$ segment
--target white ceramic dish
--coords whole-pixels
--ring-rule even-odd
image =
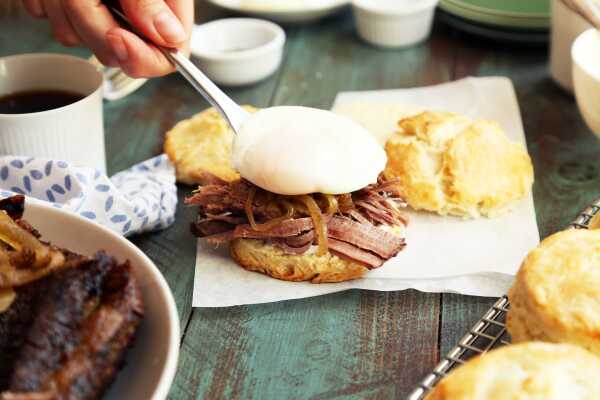
[[[593,29],[589,29],[580,35],[575,41],[572,47],[573,81],[576,100],[580,111],[590,129],[600,138],[600,31]]]
[[[200,69],[214,81],[219,84],[230,86],[239,86],[255,83],[264,79],[273,74],[281,64],[286,36],[282,28],[274,23],[264,20],[248,18],[226,18],[195,26],[192,33],[191,46],[191,52]]]
[[[429,35],[431,31],[434,13],[438,0],[352,0],[353,8],[359,36],[368,43],[378,46],[395,48],[411,46],[425,40]]]
[[[56,245],[65,247],[81,254],[90,255],[101,249],[121,261],[129,259],[139,279],[144,302],[145,314],[133,346],[127,353],[124,367],[118,374],[116,380],[105,395],[102,400],[142,399],[147,400],[162,400],[166,399],[176,371],[179,350],[180,328],[176,306],[171,292],[161,273],[148,257],[127,240],[106,228],[77,215],[32,201],[27,201],[24,218],[40,231],[43,237]]]
[[[209,2],[223,8],[253,16],[264,18],[283,23],[301,23],[312,22],[338,12],[351,2],[348,0],[209,0]]]

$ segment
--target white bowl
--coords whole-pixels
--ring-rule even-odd
[[[145,314],[133,345],[126,355],[124,367],[102,400],[133,399],[162,400],[166,399],[176,371],[179,350],[180,328],[176,306],[171,292],[161,273],[148,257],[125,238],[100,225],[72,213],[37,203],[28,199],[26,204],[24,218],[42,233],[42,238],[81,254],[90,255],[101,249],[119,261],[130,260],[135,272],[139,278],[145,309]]]
[[[247,18],[229,18],[214,21],[194,27],[191,42],[191,52],[201,70],[217,83],[229,86],[239,86],[255,83],[264,79],[273,74],[278,68],[282,60],[285,41],[285,33],[281,27],[269,21]]]
[[[435,10],[438,0],[352,0],[353,8],[359,36],[366,41],[377,46],[398,48],[410,46],[425,40],[430,34]]]
[[[349,0],[208,0],[212,3],[226,9],[258,17],[265,18],[282,23],[290,23],[294,24],[312,22],[338,12],[349,4]]]
[[[584,119],[589,127],[596,135],[600,137],[600,31],[593,29],[589,29],[580,35],[573,44],[571,53],[573,68],[573,79],[575,95],[578,107]]]

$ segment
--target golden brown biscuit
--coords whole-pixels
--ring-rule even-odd
[[[474,218],[482,216],[493,217],[507,210],[530,191],[533,181],[533,168],[529,157],[524,147],[509,140],[496,122],[485,120],[472,121],[466,117],[451,113],[425,112],[403,119],[399,123],[400,130],[385,143],[388,160],[385,172],[386,179],[399,179],[399,189],[411,207],[417,210],[433,211],[443,215],[452,215]]]
[[[239,179],[239,175],[233,168],[231,164],[231,151],[234,134],[220,114],[213,108],[209,108],[188,119],[181,121],[166,134],[164,145],[164,150],[176,169],[177,181],[190,185],[207,183],[207,176],[213,175],[225,181],[231,181]],[[257,109],[251,106],[243,106],[247,111],[256,113]]]
[[[514,342],[537,340],[577,344],[600,356],[600,230],[567,230],[548,237],[526,257],[509,292],[511,307],[507,317],[507,327]]]
[[[519,399],[540,400],[587,400],[600,399],[600,358],[585,350],[572,345],[530,342],[499,348],[472,360],[457,369],[438,383],[433,391],[427,396],[425,400],[515,400]]]
[[[289,281],[309,281],[313,283],[326,283],[346,281],[362,277],[368,270],[364,265],[349,260],[343,259],[333,254],[329,253],[318,257],[314,251],[309,250],[305,254],[297,255],[291,255],[272,245],[267,244],[263,241],[250,239],[234,239],[230,245],[230,251],[233,258],[238,264],[248,270],[262,273],[278,279]]]

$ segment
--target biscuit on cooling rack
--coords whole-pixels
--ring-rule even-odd
[[[573,345],[531,342],[499,348],[472,360],[454,370],[437,384],[425,400],[506,400],[510,399],[583,400],[600,399],[600,358],[582,348]]]
[[[600,356],[600,230],[588,230],[582,229],[559,232],[547,238],[526,257],[509,292],[511,307],[507,316],[507,328],[514,342],[521,342],[531,340],[571,343],[585,348]]]
[[[386,143],[388,162],[385,172],[386,179],[398,179],[400,191],[412,209],[432,211],[444,215],[450,214],[467,218],[492,217],[510,209],[512,205],[530,192],[533,181],[533,167],[526,149],[520,144],[511,142],[496,122],[487,120],[473,121],[467,117],[451,113],[427,111],[399,121],[399,129]]]
[[[233,168],[231,161],[231,152],[234,133],[220,114],[213,108],[209,108],[188,119],[181,121],[166,134],[164,146],[164,150],[175,167],[178,182],[192,185],[210,183],[206,182],[212,175],[225,181],[231,181],[239,179],[239,175]],[[243,106],[248,112],[255,112],[259,110],[251,106]]]

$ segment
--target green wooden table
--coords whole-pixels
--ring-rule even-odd
[[[164,274],[175,296],[182,327],[180,364],[170,396],[174,399],[334,399],[383,399],[404,397],[491,304],[494,299],[409,291],[382,293],[355,290],[311,299],[220,309],[191,309],[196,240],[189,232],[189,224],[194,218],[194,210],[178,206],[175,225],[162,232],[135,237],[131,240],[150,256]],[[534,195],[540,232],[544,237],[566,225],[579,211],[600,195],[600,143],[584,125],[572,97],[559,90],[547,74],[547,49],[498,44],[463,35],[438,23],[429,41],[412,49],[389,51],[372,48],[357,39],[349,13],[312,26],[288,28],[285,61],[277,74],[259,85],[226,91],[238,102],[260,106],[292,104],[329,108],[338,91],[386,89],[430,85],[469,76],[503,75],[512,78],[519,99],[529,147],[536,169]],[[178,121],[206,108],[206,103],[177,75],[151,81],[126,99],[105,104],[105,123],[109,172],[113,173],[161,152],[164,133]],[[48,26],[13,10],[0,16],[0,56],[23,52],[46,51],[66,52],[87,56],[85,49],[65,49],[52,42]],[[180,201],[193,188],[180,186]],[[204,6],[196,10],[199,17],[206,18]]]

